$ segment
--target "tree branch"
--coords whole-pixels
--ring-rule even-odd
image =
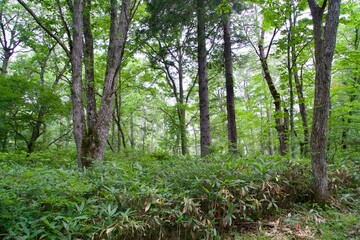
[[[48,148],[49,147],[56,142],[61,139],[65,136],[69,134],[72,130],[73,129],[69,129],[68,131],[67,129],[67,132],[61,135],[57,138],[48,144]]]
[[[272,44],[273,44],[274,39],[276,35],[279,30],[278,28],[275,28],[271,39],[269,44],[265,58],[267,58],[270,52]]]
[[[327,4],[327,0],[324,0],[323,5],[321,7],[321,12],[324,12],[325,9]]]
[[[65,20],[61,6],[60,1],[61,0],[57,0],[58,10],[60,15],[61,21],[66,31],[68,38],[70,49],[72,48],[72,40],[70,31],[68,25]]]
[[[44,25],[44,24],[37,16],[29,7],[23,0],[17,0],[25,9],[33,18],[43,30],[53,38],[63,49],[66,53],[69,58],[70,58],[70,52],[69,50],[59,37],[54,34],[51,30]]]
[[[311,8],[315,9],[319,8],[319,6],[316,1],[317,0],[308,0],[308,4],[310,7]],[[324,3],[326,2],[325,0]]]
[[[198,80],[198,76],[197,74],[192,84],[189,89],[185,99],[186,99],[185,102],[188,103],[190,96],[190,95],[192,92],[192,91],[194,88]]]
[[[161,111],[170,118],[170,121],[173,122],[174,125],[177,126],[178,126],[178,123],[176,121],[165,109],[161,108],[160,109]]]

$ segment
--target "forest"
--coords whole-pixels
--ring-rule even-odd
[[[355,0],[116,0],[0,0],[0,239],[118,239],[151,240],[326,239],[360,239],[360,234],[360,19],[360,3]]]

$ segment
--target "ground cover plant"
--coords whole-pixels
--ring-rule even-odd
[[[75,165],[76,153],[48,151],[35,153],[31,155],[2,153],[0,157],[0,238],[5,239],[357,239],[359,235],[359,162],[353,159],[335,159],[329,167],[329,177],[332,194],[332,203],[322,207],[312,202],[309,187],[311,180],[309,159],[294,159],[272,156],[257,156],[244,158],[233,155],[216,155],[203,159],[195,157],[177,157],[162,153],[145,154],[137,152],[129,152],[125,154],[108,154],[104,163],[79,171]]]

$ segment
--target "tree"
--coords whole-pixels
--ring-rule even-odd
[[[276,125],[275,127],[277,131],[278,135],[279,143],[279,151],[281,155],[285,155],[288,150],[288,127],[289,123],[288,110],[282,107],[282,102],[280,92],[276,88],[273,78],[272,78],[268,64],[268,59],[269,51],[273,42],[275,36],[279,29],[275,28],[270,43],[268,47],[267,53],[265,53],[264,43],[265,35],[265,31],[263,28],[261,31],[260,38],[258,46],[257,54],[261,63],[263,74],[271,94],[274,101],[273,103],[275,108],[275,121]]]
[[[237,150],[237,140],[236,117],[235,110],[234,89],[233,66],[232,54],[231,33],[230,25],[231,7],[225,3],[224,6],[219,7],[223,13],[223,28],[224,50],[225,71],[226,85],[226,96],[227,116],[228,138],[229,144],[228,146],[229,152],[235,153]]]
[[[311,34],[308,29],[311,20],[305,18],[299,19],[299,15],[304,11],[307,6],[306,2],[296,2],[291,0],[286,3],[287,7],[285,11],[287,15],[286,34],[285,41],[281,39],[277,51],[280,51],[285,45],[287,57],[286,62],[290,96],[289,97],[290,104],[289,108],[290,128],[290,139],[291,153],[294,158],[295,154],[295,138],[296,136],[294,119],[296,113],[294,107],[295,100],[294,95],[293,85],[295,85],[296,93],[298,101],[298,106],[302,124],[303,132],[303,141],[300,140],[300,153],[304,156],[308,154],[309,136],[309,132],[305,99],[303,91],[302,73],[303,71],[302,65],[307,62],[311,54],[305,51],[311,40],[313,39],[308,36]]]
[[[308,4],[310,8],[312,17],[315,49],[315,69],[316,73],[315,80],[314,110],[311,137],[311,156],[312,170],[314,177],[313,182],[314,186],[314,196],[317,201],[322,204],[326,202],[328,198],[327,160],[326,159],[327,131],[330,103],[330,94],[331,72],[332,64],[336,41],[336,35],[339,21],[340,9],[340,0],[325,0],[320,7],[316,1],[317,0],[308,0]],[[323,27],[323,20],[326,16],[325,24]],[[324,14],[326,9],[327,6],[327,14]]]
[[[254,23],[259,30],[259,34],[256,36],[257,40],[257,45],[255,44],[255,40],[251,40],[251,38],[256,38],[251,36],[248,28],[244,26],[244,31],[250,44],[258,57],[262,72],[263,77],[270,92],[273,102],[274,110],[275,130],[276,128],[279,144],[279,153],[282,155],[286,155],[288,151],[288,146],[289,114],[288,109],[285,104],[284,97],[285,94],[281,91],[281,77],[280,82],[276,80],[277,75],[273,73],[269,65],[269,58],[272,48],[276,42],[276,37],[285,23],[286,19],[283,14],[285,7],[277,1],[274,2],[268,2],[261,7],[262,22],[258,24],[258,18],[255,18]],[[258,12],[256,4],[251,11],[252,15]],[[267,30],[272,30],[272,33],[271,37],[266,37]],[[264,4],[261,0],[259,4]]]
[[[179,132],[180,141],[182,154],[185,155],[189,153],[188,147],[186,113],[186,110],[189,98],[194,88],[196,81],[194,80],[190,83],[186,82],[189,65],[191,54],[190,48],[191,42],[191,38],[193,34],[192,18],[193,12],[187,7],[183,7],[184,1],[152,1],[147,3],[147,8],[149,16],[143,19],[143,26],[137,33],[137,38],[141,47],[141,52],[145,53],[148,57],[152,67],[164,73],[167,85],[171,89],[172,95],[176,102],[177,121],[173,123]]]
[[[90,14],[92,1],[90,0],[84,2],[80,0],[67,1],[68,11],[72,12],[72,33],[63,11],[63,7],[59,0],[56,1],[56,6],[61,25],[65,32],[68,42],[68,47],[62,39],[37,16],[23,0],[17,0],[32,16],[41,28],[59,43],[70,59],[72,72],[71,94],[73,113],[73,132],[78,154],[78,167],[81,168],[91,165],[93,160],[102,160],[104,156],[113,108],[114,96],[116,85],[116,79],[123,56],[127,35],[131,21],[138,7],[140,1],[136,0],[121,0],[121,11],[119,14],[119,1],[115,0],[110,0],[110,12],[109,43],[107,53],[107,60],[101,101],[98,112],[96,111],[95,92],[93,89],[93,54],[93,46],[94,42],[92,40]],[[83,101],[83,95],[82,70],[84,60],[86,71],[85,76],[86,102]],[[87,117],[84,109],[87,108]],[[83,45],[83,37],[85,40]],[[84,59],[82,57],[84,52]]]
[[[9,5],[6,1],[0,4],[0,42],[2,49],[3,56],[1,58],[2,64],[1,69],[1,74],[6,75],[8,71],[8,67],[11,56],[15,53],[15,49],[22,43],[21,37],[21,33],[18,28],[21,28],[22,22],[21,24],[20,12],[17,8],[11,9],[12,6],[7,6]]]
[[[208,86],[207,63],[206,36],[205,26],[206,24],[206,20],[205,15],[206,11],[205,0],[197,0],[197,4],[196,8],[197,14],[197,26],[198,58],[198,68],[199,90],[199,96],[200,118],[200,142],[201,156],[207,156],[210,152],[211,141],[210,126],[209,106],[208,91]]]

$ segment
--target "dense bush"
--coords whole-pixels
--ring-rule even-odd
[[[75,155],[70,153],[47,152],[29,156],[22,154],[2,154],[0,165],[0,237],[6,239],[20,238],[25,239],[74,239],[78,238],[109,239],[219,239],[226,234],[237,230],[244,224],[272,218],[297,203],[308,202],[310,198],[310,170],[309,159],[292,160],[276,157],[266,157],[242,158],[231,156],[214,156],[204,160],[192,157],[172,157],[162,153],[143,155],[130,152],[124,155],[108,155],[105,162],[80,172],[76,167]],[[329,167],[332,190],[340,192],[340,200],[350,204],[357,204],[358,193],[354,190],[360,182],[354,165],[334,164]]]

